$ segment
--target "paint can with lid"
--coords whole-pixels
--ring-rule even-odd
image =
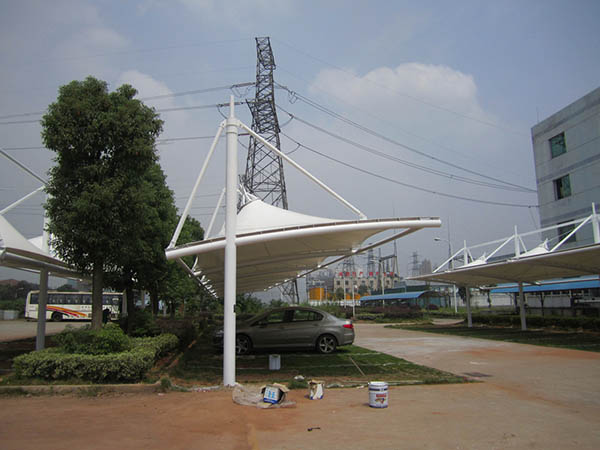
[[[369,382],[369,406],[375,408],[388,408],[388,384],[385,382],[373,381],[375,382]]]

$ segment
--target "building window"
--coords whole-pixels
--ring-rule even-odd
[[[554,181],[556,196],[557,200],[567,197],[571,196],[571,190],[569,174],[562,177]]]
[[[550,144],[551,153],[552,159],[566,152],[566,144],[564,132],[558,135],[553,137],[549,140]]]
[[[559,243],[563,239],[570,233],[574,230],[575,226],[576,225],[573,224],[564,226],[558,228],[558,235]],[[575,233],[565,242],[568,243],[574,243],[577,241],[576,237],[576,233]]]

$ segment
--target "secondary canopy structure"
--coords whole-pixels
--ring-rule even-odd
[[[437,218],[381,219],[370,220],[356,208],[266,140],[235,118],[233,97],[230,98],[230,116],[221,123],[183,212],[170,244],[165,251],[167,259],[177,261],[193,277],[214,294],[224,296],[223,384],[230,386],[235,384],[235,297],[238,292],[250,292],[265,289],[300,276],[324,266],[325,259],[334,256],[339,257],[326,264],[331,264],[346,257],[427,227],[440,227],[442,222]],[[359,216],[359,220],[339,220],[310,216],[274,207],[244,193],[245,203],[238,213],[237,208],[238,200],[237,141],[240,128],[249,134]],[[226,216],[224,233],[212,239],[175,246],[197,190],[219,138],[225,128],[227,137],[226,194]],[[364,247],[359,246],[368,238],[380,232],[392,229],[397,231],[393,236]],[[191,268],[181,259],[186,256],[196,256],[195,262]],[[212,227],[214,216],[207,235]]]
[[[526,322],[524,302],[524,283],[537,284],[545,280],[600,274],[600,217],[596,212],[595,204],[592,204],[592,214],[588,217],[567,223],[575,228],[550,250],[545,242],[529,251],[521,252],[522,238],[515,232],[515,236],[494,242],[502,244],[490,254],[468,262],[470,253],[466,245],[435,271],[431,274],[411,278],[417,280],[442,282],[466,287],[493,286],[502,283],[517,283],[519,288],[521,328],[526,330]],[[562,250],[559,248],[565,243],[580,229],[587,225],[591,225],[595,244]],[[489,262],[491,256],[496,254],[511,241],[515,244],[514,257],[499,262]],[[439,272],[442,266],[452,260],[462,251],[465,264],[457,269]],[[472,326],[470,306],[470,291],[466,288],[466,300],[468,320],[468,326]],[[526,234],[532,235],[565,225],[563,224],[534,231]]]
[[[426,281],[436,281],[465,286],[493,286],[498,284],[511,282],[535,284],[540,281],[558,278],[565,278],[600,274],[600,243],[589,246],[524,257],[510,259],[506,261],[488,263],[462,267],[449,271],[424,275],[411,278]]]
[[[38,272],[41,270],[47,270],[49,274],[61,277],[81,278],[81,275],[71,269],[67,264],[43,250],[32,242],[28,240],[20,233],[0,214],[0,265],[13,268]]]

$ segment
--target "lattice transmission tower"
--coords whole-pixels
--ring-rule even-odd
[[[256,88],[254,101],[249,101],[248,105],[252,114],[252,129],[280,150],[279,124],[276,112],[273,75],[276,66],[269,37],[256,38],[257,58],[256,81]],[[244,184],[247,190],[262,200],[276,206],[288,209],[287,197],[282,159],[251,136],[249,143],[247,162],[244,178]]]
[[[280,129],[276,111],[275,101],[273,72],[276,67],[269,37],[256,37],[257,60],[255,97],[253,101],[248,101],[248,105],[252,114],[252,129],[277,148],[281,150],[279,134]],[[288,205],[282,158],[272,152],[262,143],[251,136],[249,142],[246,169],[243,179],[245,189],[267,203],[288,210]],[[283,286],[283,294],[294,303],[299,303],[297,283],[294,281]]]

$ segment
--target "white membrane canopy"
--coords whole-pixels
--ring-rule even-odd
[[[495,285],[501,283],[512,282],[533,283],[544,280],[575,277],[583,275],[600,275],[600,243],[588,246],[560,251],[523,256],[505,261],[464,267],[449,271],[420,276],[410,278],[425,281],[436,281],[465,286],[476,286]]]
[[[38,272],[42,269],[46,269],[52,274],[57,276],[81,278],[81,276],[69,268],[69,266],[60,260],[46,252],[27,239],[21,234],[0,214],[0,265],[14,268],[34,271]]]
[[[326,258],[337,256],[345,257],[364,250],[360,248],[361,244],[374,235],[393,228],[395,239],[423,228],[438,227],[442,224],[438,218],[405,218],[349,220],[340,220],[306,215],[269,205],[259,200],[252,200],[238,212],[236,234],[237,260],[237,293],[252,292],[266,289],[319,268]],[[193,256],[197,258],[192,270],[195,275],[214,290],[218,296],[223,296],[225,239],[222,232],[218,237],[167,249],[166,254],[168,259],[177,259],[187,256]]]

